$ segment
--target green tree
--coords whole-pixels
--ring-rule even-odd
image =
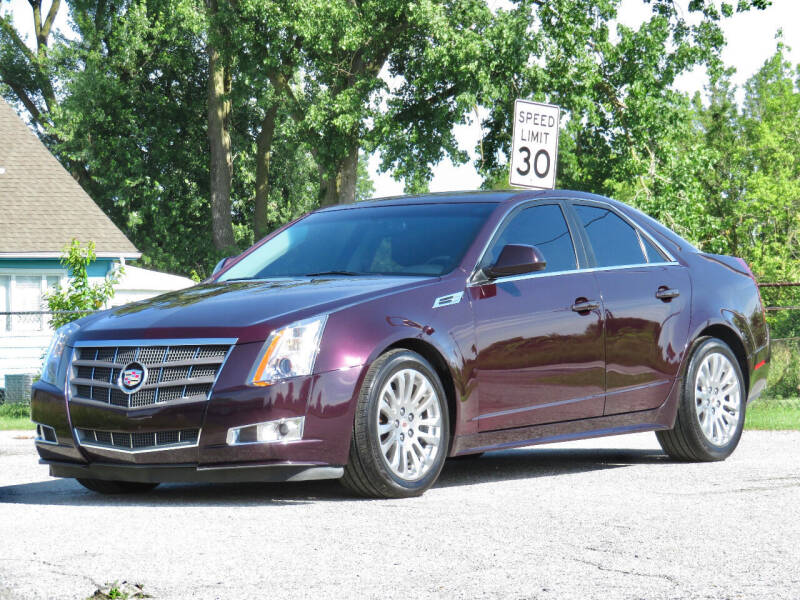
[[[107,302],[114,296],[114,287],[119,281],[120,270],[116,270],[101,283],[91,284],[88,277],[88,266],[96,260],[94,241],[82,246],[77,239],[73,239],[71,243],[65,249],[60,262],[68,269],[69,279],[68,284],[63,288],[60,284],[55,291],[47,294],[45,298],[50,311],[54,313],[51,317],[49,323],[54,329],[104,307]]]
[[[750,234],[745,251],[756,267],[759,276],[772,280],[800,279],[800,160],[800,66],[792,66],[785,58],[783,45],[779,45],[778,51],[747,83],[742,118],[742,147],[743,161],[748,167],[743,185],[748,201],[746,211],[740,211],[745,228]]]
[[[741,211],[745,231],[750,233],[742,253],[750,261],[757,276],[763,281],[800,281],[800,65],[792,65],[786,60],[783,47],[780,43],[777,51],[745,85],[745,100],[742,112],[742,156],[746,168],[744,185],[748,202],[746,211]],[[781,311],[770,315],[771,329],[775,337],[800,336],[800,311]],[[768,304],[800,306],[800,288],[772,288],[763,290]]]
[[[685,15],[669,0],[648,0],[653,16],[639,28],[612,27],[620,0],[520,0],[493,13],[484,0],[302,0],[133,0],[121,4],[98,0],[67,0],[76,36],[52,36],[52,18],[41,18],[41,2],[32,0],[38,51],[27,50],[10,16],[0,18],[0,77],[5,95],[26,109],[39,134],[97,202],[145,253],[145,265],[204,276],[223,253],[245,246],[287,220],[317,205],[351,201],[369,192],[359,187],[359,153],[380,151],[383,164],[413,192],[427,189],[432,166],[446,156],[458,164],[468,160],[453,136],[453,125],[467,121],[479,106],[488,108],[479,169],[496,185],[507,166],[511,108],[514,97],[548,99],[565,107],[559,182],[567,187],[618,192],[682,226],[712,228],[715,214],[698,207],[701,184],[678,175],[697,172],[703,153],[686,160],[680,153],[700,143],[696,135],[681,137],[672,132],[693,130],[683,117],[693,112],[686,99],[670,89],[679,73],[701,64],[718,70],[718,53],[724,42],[718,22],[735,7],[715,0],[691,0]],[[764,8],[764,0],[741,0],[735,9]],[[57,14],[60,4],[55,0],[47,14]],[[673,199],[691,199],[688,209]]]
[[[375,192],[375,187],[368,170],[368,161],[366,155],[362,153],[359,155],[358,166],[355,199],[356,202],[367,200],[373,197]]]

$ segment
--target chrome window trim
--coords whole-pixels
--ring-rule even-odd
[[[467,287],[480,287],[486,285],[509,282],[571,274],[598,272],[616,270],[626,270],[655,267],[674,266],[681,264],[676,261],[670,262],[644,263],[629,265],[620,265],[608,267],[595,267],[562,271],[557,271],[549,273],[532,273],[520,275],[503,277],[489,280],[468,283]]]
[[[506,281],[515,281],[537,277],[545,277],[550,275],[634,268],[643,266],[672,265],[680,264],[675,258],[661,243],[631,220],[628,216],[621,213],[614,206],[603,200],[585,199],[566,196],[556,196],[558,197],[535,198],[528,199],[519,205],[513,207],[506,212],[492,231],[485,244],[476,263],[467,279],[467,287],[473,287]],[[651,263],[645,263],[634,265],[620,265],[608,267],[595,267],[547,273],[537,273],[478,281],[474,279],[480,271],[479,266],[482,262],[491,244],[501,227],[505,225],[509,215],[521,207],[532,206],[539,204],[544,205],[551,200],[557,204],[561,202],[574,203],[584,202],[588,205],[599,205],[611,211],[632,227],[637,234],[644,237],[654,245],[668,260],[663,262]],[[640,238],[644,260],[647,260],[647,255]],[[577,249],[573,238],[573,248],[577,254]],[[566,221],[567,216],[563,215]],[[569,230],[569,221],[567,225]]]
[[[639,230],[635,230],[640,249],[642,252],[646,261],[649,263],[650,261],[647,253],[643,236]]]
[[[198,447],[202,433],[202,428],[198,428],[198,435],[196,441],[190,444],[186,444],[180,443],[141,449],[127,449],[109,446],[96,443],[81,441],[78,431],[79,427],[73,427],[73,436],[78,446],[88,448],[117,452],[125,454],[137,454],[170,450],[189,449]]]

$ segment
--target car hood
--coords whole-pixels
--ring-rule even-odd
[[[302,279],[230,282],[201,285],[91,315],[81,320],[76,340],[139,340],[195,338],[235,338],[241,343],[263,341],[273,329],[303,318],[331,311],[378,296],[412,288],[437,279],[428,278],[375,276],[377,277]]]

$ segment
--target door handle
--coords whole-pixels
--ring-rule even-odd
[[[660,286],[656,293],[656,298],[660,299],[667,302],[674,298],[680,295],[679,289],[671,289],[664,286]]]
[[[580,298],[571,306],[571,310],[575,312],[582,313],[588,312],[599,308],[600,304],[598,301],[590,300]]]

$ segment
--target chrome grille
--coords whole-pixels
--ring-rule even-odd
[[[191,429],[149,432],[140,432],[134,433],[103,431],[91,429],[75,428],[78,439],[82,445],[109,448],[130,451],[143,451],[156,449],[195,445],[198,439],[199,429]]]
[[[162,342],[158,345],[137,345],[121,343],[117,345],[81,345],[75,349],[70,381],[73,398],[96,401],[123,408],[139,408],[182,400],[206,400],[235,340],[223,340],[227,343],[193,343],[188,340],[168,345]],[[147,368],[147,375],[143,385],[132,394],[125,391],[119,386],[120,373],[134,360]]]

